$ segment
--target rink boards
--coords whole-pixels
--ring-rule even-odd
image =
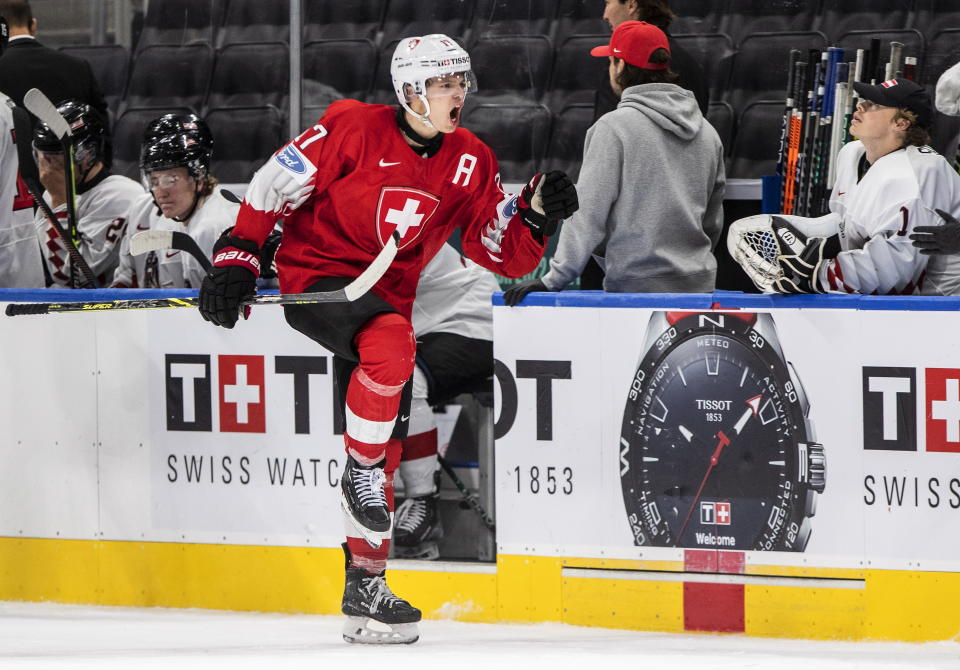
[[[666,298],[564,294],[529,299],[529,308],[494,307],[498,369],[496,458],[498,554],[497,564],[392,562],[390,584],[431,616],[474,621],[545,621],[657,631],[724,631],[783,637],[922,640],[951,639],[960,633],[957,520],[960,510],[960,443],[949,426],[960,358],[954,338],[957,302],[809,297],[789,301],[725,294]],[[330,613],[338,611],[342,586],[341,525],[336,489],[342,463],[342,438],[333,432],[330,355],[287,327],[278,308],[262,308],[232,331],[212,328],[190,309],[9,318],[0,320],[3,365],[0,509],[1,599]],[[725,308],[773,314],[780,345],[809,395],[810,418],[827,459],[827,480],[802,551],[766,551],[729,545],[740,540],[717,523],[749,503],[717,491],[697,501],[697,522],[716,525],[716,532],[692,534],[701,545],[679,547],[638,544],[623,486],[625,408],[652,315],[658,311],[706,312],[717,301]],[[759,421],[773,420],[775,409],[757,407]]]

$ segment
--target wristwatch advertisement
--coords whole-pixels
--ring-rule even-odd
[[[826,460],[823,446],[816,441],[809,403],[797,373],[784,356],[770,313],[660,311],[652,313],[638,366],[627,395],[620,441],[620,475],[625,508],[635,545],[643,546],[803,552],[807,545],[818,497],[826,485]]]

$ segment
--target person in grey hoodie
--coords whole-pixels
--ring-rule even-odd
[[[716,263],[712,251],[721,233],[723,220],[722,205],[725,182],[722,143],[715,131],[702,115],[693,94],[675,84],[676,76],[669,68],[670,58],[667,39],[662,30],[645,22],[627,21],[617,26],[608,45],[591,49],[592,56],[609,57],[611,85],[622,95],[618,108],[602,116],[587,132],[579,181],[580,211],[563,227],[549,271],[543,278],[523,282],[505,291],[505,304],[516,305],[531,291],[559,291],[576,278],[598,245],[605,249],[604,258],[598,260],[605,271],[604,290],[609,292],[682,293],[707,293],[715,289]]]

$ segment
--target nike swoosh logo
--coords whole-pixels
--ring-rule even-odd
[[[840,192],[839,191],[838,196],[841,196],[845,194],[847,192]]]
[[[400,422],[405,422],[409,419],[409,415],[403,415],[399,418]]]
[[[384,159],[380,159],[379,164],[380,167],[386,167],[393,166],[401,164],[400,162],[385,162]]]
[[[174,256],[178,255],[180,252],[181,251],[177,251],[170,253],[171,252],[166,253],[166,258],[171,258]]]
[[[138,230],[149,230],[149,225],[147,226],[141,226],[139,223],[136,228]]]

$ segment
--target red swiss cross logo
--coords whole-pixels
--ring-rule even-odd
[[[399,248],[403,248],[418,238],[424,228],[439,206],[440,199],[430,193],[409,187],[382,187],[377,210],[377,235],[382,246],[395,230],[400,236]]]

